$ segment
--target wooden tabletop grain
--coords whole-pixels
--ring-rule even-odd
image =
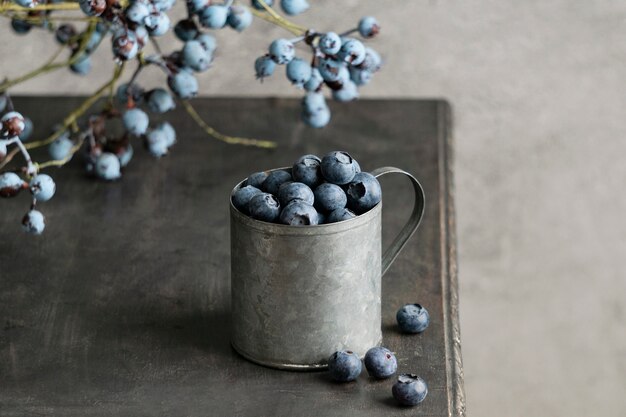
[[[169,116],[180,136],[170,155],[157,161],[146,153],[137,139],[134,158],[119,182],[107,183],[86,178],[78,155],[66,168],[48,170],[59,186],[54,200],[40,205],[48,223],[44,235],[36,237],[23,234],[18,223],[30,204],[26,195],[0,203],[0,416],[365,416],[464,416],[465,409],[458,315],[457,275],[452,178],[451,111],[445,101],[367,100],[333,107],[333,120],[328,128],[314,131],[298,122],[299,101],[283,99],[198,99],[193,102],[209,124],[228,134],[277,140],[279,148],[273,151],[225,145],[205,136],[181,108]],[[366,171],[390,164],[414,173],[426,191],[426,207],[422,225],[383,279],[383,344],[397,353],[400,372],[417,373],[427,381],[430,393],[422,404],[413,408],[398,408],[391,396],[392,380],[374,381],[364,372],[357,382],[346,384],[331,383],[326,372],[301,373],[275,370],[255,365],[238,356],[229,345],[229,251],[228,198],[231,187],[251,172],[290,164],[305,152],[321,155],[331,150],[348,150]],[[383,246],[388,245],[408,216],[412,206],[411,185],[404,178],[384,178]],[[36,136],[43,137],[55,123],[80,102],[80,98],[15,98],[15,108],[34,119]],[[429,309],[432,324],[422,335],[400,335],[395,325],[395,310],[408,302],[418,302]],[[45,152],[36,154],[38,162],[46,159]]]

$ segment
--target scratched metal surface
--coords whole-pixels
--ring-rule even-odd
[[[281,145],[277,152],[228,146],[205,137],[181,110],[173,117],[180,139],[170,156],[156,162],[137,146],[134,159],[121,182],[109,184],[84,178],[78,157],[66,169],[50,171],[58,183],[57,197],[41,206],[48,222],[45,234],[37,239],[20,233],[19,220],[29,205],[26,195],[0,203],[0,415],[101,416],[378,416],[383,415],[444,416],[465,414],[459,326],[451,162],[450,109],[443,101],[367,100],[335,107],[330,128],[313,131],[298,123],[298,101],[278,99],[198,99],[194,103],[211,125],[230,134],[276,139]],[[414,173],[427,193],[423,224],[383,279],[382,325],[385,345],[397,353],[400,371],[418,373],[429,383],[429,396],[418,408],[398,408],[391,398],[391,381],[372,381],[364,372],[356,383],[340,385],[330,382],[325,372],[298,373],[269,369],[247,362],[229,347],[229,270],[228,193],[234,185],[252,171],[287,165],[304,153],[321,154],[333,149],[349,150],[366,170],[391,164]],[[382,178],[384,193],[383,246],[388,245],[408,216],[412,203],[411,185],[404,178]],[[80,98],[15,98],[16,109],[34,118],[37,136],[45,135],[54,122],[79,103]],[[394,324],[395,309],[407,302],[420,302],[429,309],[433,323],[424,334],[412,336],[399,334]]]

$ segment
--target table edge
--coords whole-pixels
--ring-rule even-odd
[[[448,414],[452,417],[466,417],[466,407],[464,387],[464,378],[462,358],[459,313],[458,274],[456,224],[454,193],[454,153],[453,120],[452,108],[449,102],[440,99],[437,106],[438,121],[439,125],[438,130],[440,194],[440,211],[442,275],[444,326],[444,331],[447,363],[446,368],[449,394],[448,401]]]

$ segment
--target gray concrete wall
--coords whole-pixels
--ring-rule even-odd
[[[461,314],[468,411],[471,416],[617,416],[626,414],[626,274],[619,262],[626,256],[626,198],[623,192],[626,181],[626,87],[626,3],[616,0],[580,1],[553,0],[413,1],[396,2],[312,0],[312,11],[294,20],[321,30],[347,28],[363,14],[377,14],[383,25],[383,34],[373,42],[386,58],[387,66],[363,92],[366,97],[446,97],[454,104],[457,148],[456,161],[460,251]],[[248,34],[220,33],[220,54],[214,68],[201,78],[203,95],[298,95],[281,77],[262,84],[253,81],[251,67],[254,57],[262,53],[273,38],[283,36],[283,31],[258,21]],[[43,36],[32,34],[28,43],[22,43],[3,26],[0,33],[1,74],[13,76],[51,53],[52,43]],[[24,84],[15,92],[71,94],[85,94],[110,75],[109,53],[100,53],[95,76],[81,79],[62,72]],[[162,78],[156,71],[149,82],[156,83]],[[19,45],[20,55],[15,58],[14,45]]]

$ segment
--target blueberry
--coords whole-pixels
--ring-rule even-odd
[[[269,55],[272,59],[276,63],[281,65],[289,63],[295,56],[295,48],[292,42],[286,39],[278,39],[273,41],[270,45],[269,50]]]
[[[428,392],[427,384],[423,379],[416,375],[412,374],[401,374],[398,378],[397,382],[393,385],[392,390],[393,397],[402,405],[407,406],[414,406],[422,402],[425,398]]]
[[[284,12],[288,15],[297,15],[307,10],[310,6],[307,0],[281,0],[280,4]]]
[[[74,145],[72,141],[69,137],[67,132],[56,139],[49,145],[48,150],[50,157],[54,160],[62,160],[69,156],[72,149]]]
[[[261,10],[265,10],[265,8],[256,0],[251,0],[251,3],[255,9]],[[264,2],[268,7],[272,7],[274,0],[264,0]]]
[[[122,176],[120,171],[121,165],[119,160],[117,156],[111,153],[105,152],[99,156],[95,164],[95,173],[99,178],[110,181],[118,179]]]
[[[319,42],[319,47],[321,51],[325,54],[330,55],[334,55],[338,53],[341,47],[342,42],[340,37],[337,33],[333,32],[327,32],[320,37]]]
[[[256,195],[262,193],[261,190],[251,185],[247,185],[242,187],[232,194],[232,203],[238,210],[247,215],[249,214],[248,205],[251,199]]]
[[[123,124],[127,131],[132,134],[138,136],[143,135],[147,130],[149,123],[149,118],[147,114],[139,108],[133,108],[126,111],[122,117]]]
[[[212,59],[211,55],[198,40],[192,40],[185,42],[182,52],[182,61],[185,66],[190,68],[195,71],[200,72],[206,71],[210,66]]]
[[[309,126],[315,128],[321,128],[327,125],[331,118],[331,113],[329,107],[324,107],[315,112],[308,112],[304,110],[302,111],[301,116],[302,120]]]
[[[356,217],[356,214],[350,210],[346,208],[341,208],[333,211],[328,215],[326,219],[326,223],[333,223],[351,219],[352,218]]]
[[[143,99],[144,92],[143,88],[138,85],[134,83],[129,86],[127,82],[119,85],[116,92],[116,97],[119,103],[123,105],[128,104],[130,98],[136,103],[140,103]]]
[[[37,210],[30,210],[24,217],[22,220],[23,229],[28,233],[36,235],[40,235],[44,231],[45,227],[45,219],[42,213]]]
[[[312,190],[305,184],[298,182],[286,182],[279,187],[278,196],[279,201],[282,206],[286,206],[291,202],[295,200],[301,200],[310,205],[313,205],[314,199],[314,194]]]
[[[269,222],[273,222],[278,219],[280,212],[280,204],[278,200],[274,195],[267,193],[260,193],[251,198],[248,205],[250,216],[258,220]]]
[[[366,38],[370,38],[376,36],[380,31],[380,26],[378,22],[375,17],[367,16],[362,18],[359,22],[358,26],[358,30],[361,35]]]
[[[324,183],[317,187],[314,192],[314,206],[320,211],[327,212],[331,212],[345,207],[347,202],[347,198],[345,193],[342,188],[337,185],[329,183]]]
[[[292,176],[287,172],[283,170],[276,170],[271,172],[263,182],[261,188],[265,192],[277,195],[279,190],[280,185],[288,181],[292,181]]]
[[[155,129],[150,131],[146,134],[145,141],[145,145],[148,150],[154,157],[159,158],[165,156],[168,152],[167,139],[167,135],[163,130]]]
[[[296,57],[289,62],[286,67],[286,77],[290,80],[292,84],[299,88],[303,88],[305,83],[309,81],[312,75],[312,69],[310,64],[304,60]]]
[[[255,68],[256,78],[262,81],[263,79],[272,75],[276,67],[276,63],[272,60],[268,54],[261,56],[255,60]]]
[[[372,174],[361,172],[355,175],[353,179],[349,184],[346,191],[348,203],[347,202],[348,207],[357,213],[363,213],[369,210],[375,206],[381,201],[382,195],[382,191],[379,182]]]
[[[147,93],[147,103],[148,107],[152,112],[161,114],[174,109],[175,107],[175,103],[173,98],[169,92],[162,88],[155,88]]]
[[[253,15],[247,7],[239,5],[234,5],[230,7],[230,12],[228,16],[227,21],[228,25],[239,32],[244,30],[251,25],[253,19]]]
[[[292,200],[281,212],[279,222],[285,224],[295,226],[317,225],[319,222],[318,214],[313,206],[301,200]]]
[[[347,102],[352,101],[358,99],[359,95],[358,88],[356,84],[350,80],[346,80],[348,81],[343,82],[341,88],[332,91],[332,95],[334,100],[340,102]]]
[[[243,186],[248,186],[248,185],[261,189],[262,187],[263,182],[268,176],[267,172],[261,171],[262,172],[257,172],[252,174],[243,182]]]
[[[362,364],[360,358],[353,352],[349,350],[336,351],[331,355],[328,361],[328,367],[331,377],[335,380],[341,382],[348,382],[357,379],[362,370]]]
[[[34,125],[31,119],[25,116],[24,121],[24,125],[25,125],[24,129],[20,135],[19,134],[19,139],[23,142],[25,142],[30,139],[34,129]]]
[[[351,156],[347,152],[337,151],[329,153],[323,157],[321,164],[321,170],[322,174],[327,181],[339,185],[349,184],[353,179],[356,173],[356,167]]]
[[[31,179],[29,186],[34,198],[42,202],[50,200],[54,195],[56,190],[56,186],[54,181],[49,175],[45,174],[39,174]]]
[[[130,21],[137,24],[142,24],[144,20],[150,13],[150,11],[147,4],[141,1],[136,1],[129,6],[125,11],[126,18]]]
[[[17,195],[22,189],[24,184],[23,180],[16,174],[12,172],[7,172],[0,174],[0,197],[13,197]]]
[[[354,39],[349,39],[342,43],[339,53],[338,52],[337,56],[340,60],[348,63],[355,66],[361,64],[365,60],[366,52],[365,47],[361,41]]]
[[[305,184],[312,188],[314,188],[323,181],[320,168],[321,161],[320,158],[314,155],[305,155],[298,159],[292,168],[292,175],[294,180]]]
[[[318,224],[325,224],[326,222],[326,216],[325,214],[318,211]]]
[[[191,72],[187,70],[181,69],[178,72],[168,77],[168,85],[173,92],[181,99],[188,99],[194,97],[198,92],[198,84],[197,80]]]
[[[211,35],[206,33],[200,33],[196,38],[201,44],[204,48],[207,51],[211,54],[213,54],[217,48],[217,42],[214,36]]]
[[[372,73],[377,71],[381,68],[382,64],[382,59],[378,53],[373,49],[369,47],[365,48],[366,53],[364,61],[360,64],[359,64],[358,68],[362,70],[366,70],[372,72]]]
[[[313,92],[318,91],[321,87],[324,81],[319,71],[320,70],[316,68],[312,68],[311,76],[309,80],[304,84],[304,88],[306,91]]]
[[[175,25],[174,30],[175,35],[179,39],[184,42],[195,39],[199,33],[198,27],[193,19],[187,18],[189,19],[182,19]],[[191,4],[188,0],[187,5]]]
[[[406,333],[421,333],[428,327],[430,319],[427,309],[416,303],[417,304],[408,304],[399,309],[396,315],[397,322],[401,330]]]
[[[25,128],[25,120],[23,116],[19,113],[14,111],[10,111],[1,117],[0,122],[2,125],[2,135],[10,138],[18,136],[22,133]]]
[[[169,29],[171,24],[169,16],[165,13],[161,12],[152,13],[144,19],[144,24],[150,36],[160,36],[165,34]]]
[[[355,85],[360,86],[368,84],[371,80],[373,76],[372,72],[368,70],[356,68],[351,66],[349,70],[351,80]]]
[[[397,361],[395,356],[389,349],[382,347],[373,347],[366,352],[364,359],[364,363],[369,375],[375,378],[382,379],[388,378],[396,372],[397,368]]]
[[[166,138],[166,145],[168,148],[172,146],[176,143],[176,132],[172,125],[170,123],[166,122],[161,122],[156,126],[154,130],[157,130],[162,131]]]
[[[219,29],[224,27],[227,23],[228,15],[229,8],[224,5],[216,5],[212,4],[199,12],[199,19],[201,24],[206,27],[214,29]]]

